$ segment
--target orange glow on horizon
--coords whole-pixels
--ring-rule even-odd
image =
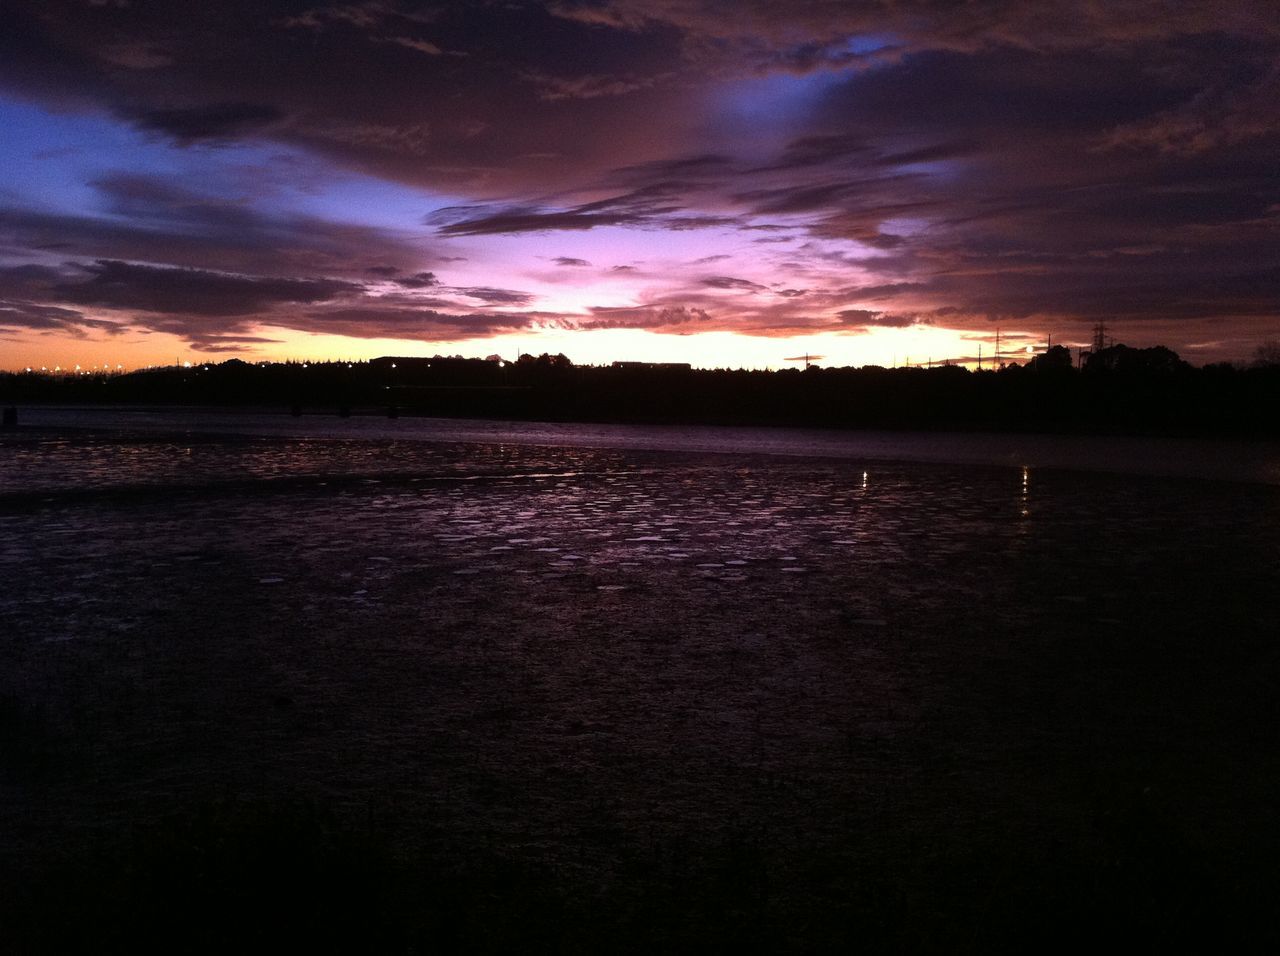
[[[131,370],[190,362],[217,363],[233,357],[248,361],[362,361],[386,355],[420,356],[453,355],[481,358],[495,354],[512,361],[520,354],[562,353],[580,365],[605,365],[618,361],[686,362],[697,368],[782,369],[803,364],[790,359],[808,354],[813,364],[827,367],[877,365],[892,366],[952,363],[974,366],[979,341],[987,367],[995,356],[990,337],[967,331],[918,326],[903,329],[875,328],[857,333],[829,333],[772,337],[717,331],[681,335],[634,329],[577,330],[548,328],[482,338],[436,341],[323,335],[271,327],[254,328],[253,335],[276,341],[228,351],[203,351],[169,334],[100,336],[70,339],[38,335],[9,339],[0,344],[0,368],[11,371],[81,365],[87,369]],[[1039,340],[1037,335],[1009,330],[1001,333],[1006,345],[1002,361],[1023,360],[1033,347],[1023,343]]]

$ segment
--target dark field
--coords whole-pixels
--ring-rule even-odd
[[[26,434],[0,442],[8,484],[0,484],[0,908],[7,951],[478,950],[812,950],[979,951],[1103,944],[1253,946],[1280,942],[1275,888],[1280,877],[1280,658],[1273,619],[1280,582],[1280,489],[1263,485],[1015,468],[502,445]]]

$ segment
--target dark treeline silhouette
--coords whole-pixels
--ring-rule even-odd
[[[788,369],[780,371],[696,370],[686,365],[619,362],[609,366],[576,366],[562,355],[523,356],[515,363],[476,359],[387,357],[364,362],[250,364],[236,359],[186,368],[168,367],[121,374],[50,375],[35,373],[0,374],[0,402],[12,406],[24,403],[161,404],[275,407],[299,414],[385,414],[599,422],[743,424],[868,428],[1274,436],[1280,434],[1280,362],[1269,362],[1264,348],[1250,368],[1222,364],[1194,368],[1164,347],[1141,349],[1116,344],[1088,356],[1078,368],[1069,350],[1058,345],[1018,365],[975,371],[951,364],[891,369],[881,367]]]

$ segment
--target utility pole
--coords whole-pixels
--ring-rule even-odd
[[[1106,327],[1104,322],[1100,321],[1094,328],[1093,349],[1094,354],[1100,352],[1107,347]]]

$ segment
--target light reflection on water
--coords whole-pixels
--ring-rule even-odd
[[[101,429],[120,435],[180,433],[196,441],[211,435],[235,435],[295,443],[364,440],[400,450],[425,442],[488,444],[500,458],[514,446],[568,447],[821,457],[860,461],[883,460],[1069,469],[1086,471],[1202,478],[1280,484],[1280,444],[1274,442],[1216,441],[1193,439],[1059,436],[970,433],[868,432],[747,427],[598,425],[403,418],[342,418],[316,415],[295,419],[287,415],[219,410],[77,408],[22,408],[22,424],[36,427]],[[7,478],[7,465],[0,459],[0,480]]]
[[[1143,755],[1178,741],[1170,785],[1222,777],[1238,754],[1235,686],[1249,668],[1228,666],[1272,621],[1280,546],[1275,487],[1059,471],[1032,457],[964,465],[879,460],[874,454],[805,457],[778,447],[669,451],[591,445],[604,431],[552,429],[580,444],[523,443],[489,425],[492,442],[425,425],[368,439],[354,422],[323,435],[24,434],[0,446],[0,696],[39,703],[61,774],[40,806],[0,801],[0,838],[40,842],[119,813],[140,816],[216,793],[328,795],[357,807],[387,805],[466,833],[498,833],[556,848],[579,820],[606,816],[623,826],[701,832],[733,818],[799,828],[820,842],[824,828],[920,799],[916,783],[945,766],[971,776],[928,792],[937,821],[979,817],[1019,786],[1064,800],[1095,763],[1099,739]],[[792,804],[755,785],[765,772],[799,781]],[[1050,747],[1039,765],[1008,757]],[[1026,819],[1048,812],[1028,796]]]
[[[1037,510],[1031,507],[1031,467],[1009,468],[880,462],[873,484],[868,467],[832,459],[684,454],[599,448],[450,442],[139,436],[87,435],[15,443],[3,463],[0,511],[45,512],[33,535],[113,534],[96,527],[103,514],[82,507],[95,503],[172,511],[175,521],[185,508],[201,515],[200,529],[217,515],[219,536],[250,553],[264,542],[289,542],[290,554],[304,558],[317,550],[310,537],[294,538],[290,528],[310,525],[324,555],[334,539],[358,543],[377,528],[397,555],[375,560],[411,564],[429,544],[457,576],[531,575],[555,580],[588,574],[595,589],[621,589],[646,568],[679,566],[690,577],[739,583],[777,575],[798,576],[834,558],[892,564],[964,553],[980,540],[1076,534],[1116,514],[1137,529],[1157,518],[1156,500],[1169,512],[1180,508],[1184,527],[1211,526],[1223,508],[1233,508],[1232,486],[1038,471]],[[23,562],[28,542],[0,551],[0,561]],[[270,567],[254,580],[283,581]],[[174,539],[153,542],[164,551]]]

